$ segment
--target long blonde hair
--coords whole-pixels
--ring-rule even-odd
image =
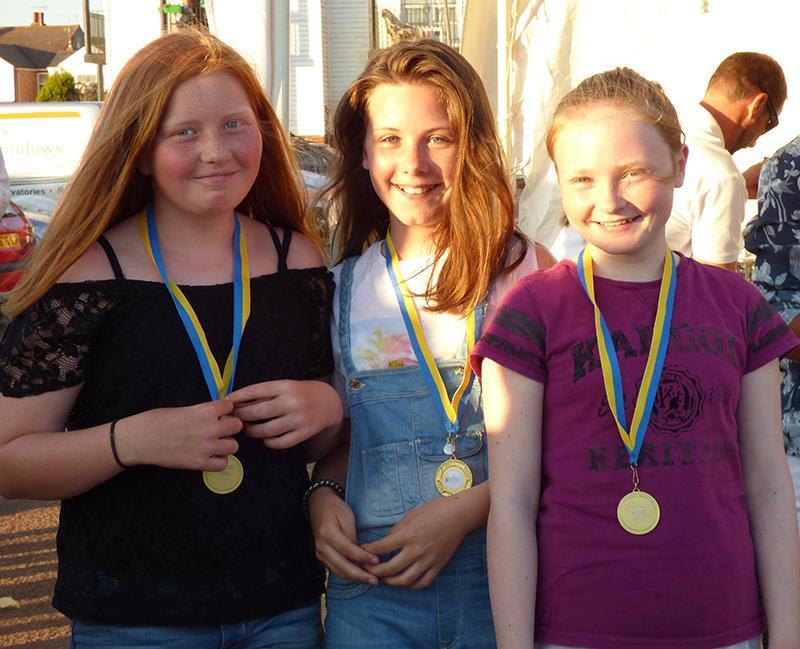
[[[520,263],[525,251],[510,263],[508,259],[511,240],[515,232],[513,199],[489,101],[480,78],[465,58],[448,46],[432,39],[400,43],[377,52],[355,82],[346,90],[339,103],[333,122],[334,143],[340,154],[326,195],[332,219],[337,222],[337,240],[340,245],[339,260],[362,253],[368,245],[387,236],[390,214],[373,189],[368,171],[361,166],[368,117],[368,103],[374,89],[383,84],[429,84],[441,94],[459,149],[454,178],[445,207],[445,215],[435,230],[436,262],[447,252],[435,285],[429,285],[425,295],[432,304],[430,310],[462,313],[477,306],[495,277]]]
[[[183,30],[160,37],[138,51],[121,70],[105,102],[81,161],[59,204],[41,242],[36,245],[26,272],[17,287],[10,293],[4,310],[9,317],[15,316],[42,296],[58,279],[107,229],[143,209],[152,195],[151,180],[138,171],[137,163],[147,152],[157,132],[173,92],[183,82],[195,76],[216,71],[225,71],[237,78],[246,92],[256,115],[263,142],[261,163],[257,178],[249,192],[237,209],[241,213],[271,225],[293,229],[311,236],[305,221],[305,198],[298,184],[299,171],[278,119],[263,91],[251,66],[232,48],[210,34],[194,30]]]

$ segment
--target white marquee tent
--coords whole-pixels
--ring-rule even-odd
[[[776,58],[786,73],[789,95],[778,127],[760,139],[755,148],[737,153],[735,158],[742,169],[773,152],[800,132],[800,103],[793,98],[800,93],[800,58],[797,54],[797,27],[800,23],[800,2],[793,0],[579,0],[469,0],[465,16],[462,50],[481,74],[494,101],[501,133],[505,136],[509,161],[526,179],[520,202],[520,223],[525,232],[550,245],[559,231],[561,210],[552,167],[543,144],[552,113],[559,99],[585,76],[624,64],[661,83],[678,108],[698,102],[717,63],[734,51],[760,51]]]

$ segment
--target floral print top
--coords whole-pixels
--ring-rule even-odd
[[[765,161],[760,175],[758,193],[759,215],[747,225],[744,233],[745,247],[756,256],[753,280],[766,299],[781,315],[787,324],[800,314],[800,135]],[[782,379],[782,414],[785,450],[789,455],[800,456],[800,363],[784,357],[781,361]]]

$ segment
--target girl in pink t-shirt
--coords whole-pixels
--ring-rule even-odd
[[[578,257],[521,280],[508,294],[473,354],[473,366],[482,372],[490,470],[489,579],[498,645],[501,649],[562,646],[607,649],[757,647],[762,628],[761,599],[769,627],[771,649],[795,647],[800,634],[800,543],[793,517],[792,487],[781,444],[777,359],[796,345],[796,339],[750,285],[730,271],[704,266],[668,250],[663,232],[671,210],[673,189],[682,184],[688,154],[675,110],[659,86],[628,69],[617,69],[587,78],[559,103],[547,141],[558,175],[564,208],[571,225],[588,243]]]

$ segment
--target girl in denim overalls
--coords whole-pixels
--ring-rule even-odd
[[[487,466],[479,384],[472,381],[467,359],[470,348],[503,292],[519,277],[552,261],[548,253],[514,234],[512,198],[488,100],[478,75],[460,54],[436,41],[418,41],[380,50],[341,99],[333,125],[340,156],[329,195],[339,224],[340,264],[333,269],[337,284],[332,329],[337,385],[350,417],[351,439],[317,466],[307,502],[319,556],[331,570],[327,593],[326,647],[495,647],[488,595],[485,554],[485,524],[488,512]]]

